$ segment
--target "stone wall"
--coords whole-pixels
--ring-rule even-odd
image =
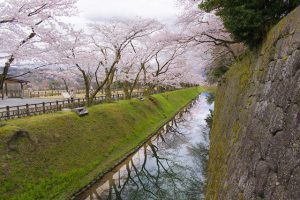
[[[249,52],[229,70],[224,79],[220,82],[216,98],[215,116],[211,136],[211,145],[208,174],[209,172],[206,199],[226,199],[230,200],[241,199],[266,199],[279,200],[300,199],[300,7],[298,7],[271,30],[260,49]]]

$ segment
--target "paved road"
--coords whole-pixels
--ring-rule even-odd
[[[8,99],[0,100],[0,107],[13,106],[17,106],[29,104],[35,104],[45,102],[53,102],[57,100],[63,100],[61,99],[26,99],[14,98],[10,98]]]

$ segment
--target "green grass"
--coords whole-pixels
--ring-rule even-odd
[[[200,93],[204,89],[198,88],[193,88],[176,91],[155,95],[153,99],[146,98],[144,102],[135,99],[108,104],[103,104],[91,107],[88,116],[80,118],[75,113],[58,113],[31,117],[3,122],[7,125],[0,127],[0,165],[1,169],[0,178],[0,199],[64,199],[68,198],[76,191],[85,185],[101,173],[108,169],[129,152],[144,141],[162,125],[176,114],[179,110]],[[22,134],[17,137],[12,137],[19,129],[28,132],[28,134]]]

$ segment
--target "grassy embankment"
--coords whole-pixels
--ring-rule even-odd
[[[200,93],[204,89],[198,88],[192,88],[183,90],[176,91],[155,95],[151,99],[146,98],[144,102],[135,99],[113,103],[97,105],[90,108],[88,117],[79,118],[75,113],[63,113],[63,112],[8,121],[3,123],[0,128],[0,165],[1,169],[0,178],[0,199],[64,199],[68,197],[77,190],[85,185],[100,173],[108,169],[157,130],[162,125],[174,116],[179,110]],[[18,130],[26,131],[26,133],[15,134]]]

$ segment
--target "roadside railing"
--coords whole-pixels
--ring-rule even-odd
[[[33,91],[25,90],[24,92],[24,96],[28,97],[29,98],[33,98],[48,97],[57,96],[61,96],[62,92],[66,92],[66,90],[47,90]],[[85,90],[76,90],[75,93],[78,94],[84,94],[85,92]]]
[[[72,99],[61,100],[50,102],[46,102],[34,104],[28,104],[16,106],[11,106],[1,107],[0,110],[0,120],[5,120],[18,118],[43,114],[56,112],[60,111],[65,108],[74,108],[81,107],[85,105],[86,105],[86,99],[84,98],[78,98],[71,100]],[[125,99],[125,95],[123,94],[114,94],[110,97],[112,101],[116,101]],[[106,96],[100,96],[94,98],[93,104],[98,104],[102,103],[106,101]],[[135,92],[132,96],[133,98],[138,97],[144,96],[144,92]]]
[[[6,96],[9,98],[18,98],[22,97],[22,91],[20,90],[10,90],[12,91],[7,91],[6,94],[3,95]],[[0,98],[2,98],[2,94],[0,94]]]
[[[47,91],[35,91],[29,92],[28,90],[28,95],[25,96],[28,96],[30,98],[48,97],[53,96],[60,96],[62,92],[65,92],[62,90],[51,90]]]
[[[67,91],[65,90],[40,90],[34,91],[24,90],[22,97],[23,96],[30,98],[37,98],[46,97],[61,96],[62,93]],[[77,90],[73,92],[76,94],[85,94],[85,90]],[[20,94],[16,97],[20,97],[21,96],[21,92]]]

